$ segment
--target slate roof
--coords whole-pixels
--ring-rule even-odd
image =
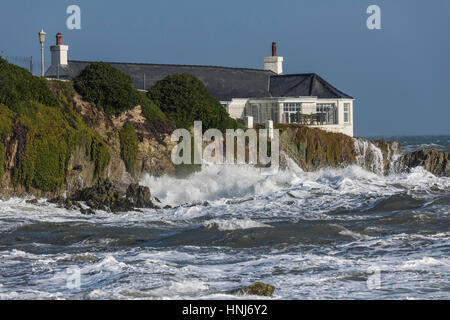
[[[138,89],[144,89],[144,73],[145,75],[145,89],[151,87],[158,81],[171,74],[187,73],[196,76],[204,83],[209,93],[221,101],[229,101],[233,98],[257,98],[280,97],[316,96],[320,98],[341,98],[354,99],[336,88],[315,73],[286,75],[277,75],[271,71],[253,69],[210,66],[180,65],[157,64],[125,63],[107,62],[112,66],[127,74],[133,79],[134,87]],[[92,62],[68,60],[67,78],[72,79],[80,74],[83,69]],[[52,77],[51,73],[45,76]]]

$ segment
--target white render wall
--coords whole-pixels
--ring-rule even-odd
[[[68,51],[69,47],[66,45],[56,45],[50,47],[51,53],[51,64],[52,66],[63,65],[67,65],[68,63]]]
[[[242,119],[246,116],[254,116],[254,123],[263,122],[267,120],[272,120],[276,123],[285,123],[283,108],[284,103],[302,103],[302,114],[311,114],[316,113],[316,107],[317,103],[331,103],[336,105],[338,110],[337,115],[337,124],[317,125],[311,125],[309,126],[322,129],[331,132],[343,133],[349,136],[353,137],[354,133],[353,128],[353,99],[319,99],[316,97],[271,98],[249,99],[232,99],[232,101],[225,102],[221,102],[231,117],[235,119]],[[349,112],[349,122],[344,124],[344,104],[347,103],[350,105]],[[256,115],[252,113],[255,105],[258,111]],[[272,119],[273,114],[277,119]],[[246,115],[246,106],[248,111]]]
[[[283,73],[283,57],[279,56],[272,56],[270,57],[265,57],[264,60],[264,70],[267,70],[272,71],[277,74],[280,75]]]

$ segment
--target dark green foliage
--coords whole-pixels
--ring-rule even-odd
[[[156,104],[147,97],[146,93],[137,91],[140,97],[140,103],[144,117],[148,120],[149,126],[147,126],[147,132],[151,133],[161,144],[164,141],[161,139],[161,135],[166,134],[171,134],[175,130],[175,126],[173,124],[161,110]]]
[[[148,98],[144,92],[138,92],[140,96],[140,103],[142,110],[142,112],[146,119],[153,125],[157,124],[158,122],[162,122],[164,123],[168,121],[167,117],[166,116],[155,103]]]
[[[86,100],[95,103],[99,109],[103,109],[108,115],[118,115],[124,111],[129,109],[139,104],[140,97],[137,92],[133,87],[131,78],[108,64],[100,62],[96,62],[88,65],[74,81],[74,89]]]
[[[18,112],[22,106],[21,102],[31,100],[50,106],[58,106],[58,101],[49,89],[46,80],[42,78],[34,76],[24,69],[9,63],[0,57],[0,104],[3,104],[7,106],[13,111]]]
[[[178,128],[184,128],[188,129],[192,126],[194,121],[202,121],[203,129],[216,128],[223,131],[228,128],[236,129],[238,126],[237,122],[230,117],[226,111],[215,98],[208,93],[204,85],[200,80],[193,76],[188,74],[179,74],[175,75],[170,75],[155,84],[148,92],[148,97],[157,104],[160,108]]]
[[[135,130],[130,123],[126,123],[121,130],[119,134],[121,150],[121,156],[125,164],[127,170],[131,175],[135,175],[136,166],[136,162],[137,156],[139,149],[138,145],[139,141]]]

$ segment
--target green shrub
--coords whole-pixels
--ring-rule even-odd
[[[119,134],[120,140],[121,152],[121,156],[125,164],[127,170],[131,175],[135,175],[137,155],[139,150],[138,144],[139,142],[138,137],[134,128],[130,123],[126,123],[121,130]]]
[[[178,74],[168,76],[151,87],[147,93],[150,100],[154,101],[173,123],[179,128],[184,128],[188,129],[192,126],[194,121],[202,121],[203,129],[216,128],[223,131],[228,128],[236,129],[238,125],[236,121],[230,117],[226,111],[215,98],[208,93],[204,85],[200,80],[193,76],[188,74]]]
[[[0,104],[3,104],[7,106],[12,110],[17,112],[21,106],[21,102],[31,100],[50,106],[58,106],[58,101],[49,89],[46,80],[42,78],[34,76],[26,70],[24,69],[9,63],[0,57]]]
[[[79,76],[74,79],[74,88],[85,100],[96,103],[98,108],[103,109],[108,115],[118,115],[124,111],[139,104],[139,96],[133,87],[131,78],[108,64],[100,62],[90,64],[83,70]]]
[[[159,121],[164,123],[168,121],[167,117],[166,116],[161,110],[154,102],[150,100],[144,92],[138,92],[140,96],[140,103],[142,110],[142,112],[145,117],[152,125],[156,125]]]

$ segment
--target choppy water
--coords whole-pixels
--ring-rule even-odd
[[[263,281],[276,287],[274,299],[344,299],[450,298],[450,178],[438,178],[418,167],[410,173],[381,176],[354,166],[343,169],[305,173],[291,163],[286,171],[268,174],[247,166],[208,166],[185,181],[166,177],[157,179],[149,177],[142,180],[162,202],[173,205],[190,204],[167,210],[148,210],[114,215],[99,211],[95,216],[83,216],[79,212],[60,209],[42,200],[38,205],[27,204],[23,198],[0,202],[0,299],[50,298],[99,299],[229,299],[228,291],[256,281]],[[80,289],[73,280],[77,269],[80,275]]]

